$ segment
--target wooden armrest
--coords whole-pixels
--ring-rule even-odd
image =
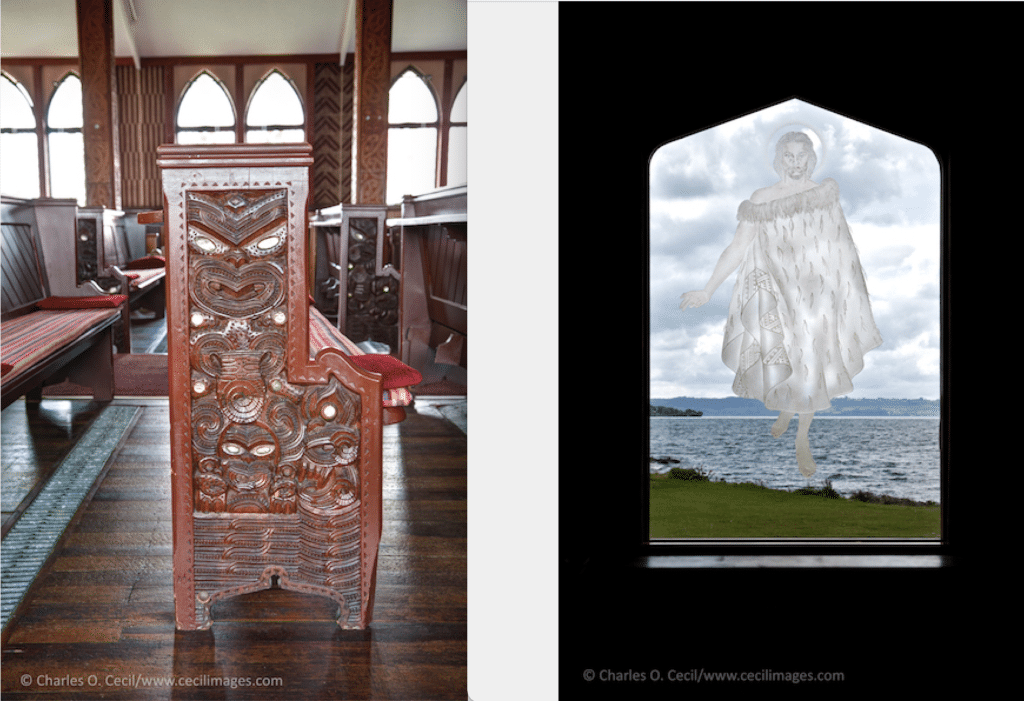
[[[141,212],[137,214],[137,222],[140,224],[152,224],[163,223],[164,219],[163,218],[164,215],[163,210],[155,210],[157,211]]]

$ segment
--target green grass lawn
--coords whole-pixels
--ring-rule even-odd
[[[756,485],[672,479],[662,475],[652,475],[650,498],[650,538],[763,537],[911,537],[936,538],[940,537],[940,510],[938,506],[906,506],[875,504],[858,501],[806,495],[764,488]]]

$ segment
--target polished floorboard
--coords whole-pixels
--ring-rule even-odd
[[[384,428],[384,520],[373,620],[367,631],[341,631],[334,622],[334,605],[328,600],[281,590],[267,590],[227,600],[213,607],[214,626],[208,631],[183,633],[174,630],[171,547],[169,417],[166,399],[120,398],[113,402],[141,406],[142,414],[96,490],[33,585],[4,635],[2,689],[4,699],[421,699],[466,699],[466,434],[436,413],[411,411],[404,422]],[[21,467],[4,471],[4,493],[9,475],[19,473],[25,500],[102,407],[88,400],[44,400],[35,407],[18,401],[3,412],[3,448],[21,445]],[[17,506],[5,506],[5,518],[17,518]]]

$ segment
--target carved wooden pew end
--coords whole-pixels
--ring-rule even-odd
[[[320,314],[309,306],[306,275],[306,209],[311,148],[306,144],[162,147],[158,151],[163,180],[168,251],[168,315],[176,624],[180,630],[208,628],[212,621],[211,607],[220,599],[273,586],[326,596],[339,604],[339,626],[364,629],[370,619],[382,520],[382,427],[385,422],[385,392],[403,394],[395,379],[415,380],[397,360],[349,353],[331,337],[320,334]]]

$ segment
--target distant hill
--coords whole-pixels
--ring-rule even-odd
[[[940,416],[940,404],[939,400],[913,399],[891,399],[887,398],[867,399],[855,399],[839,397],[832,400],[832,407],[827,410],[816,412],[815,416],[903,416],[936,417]],[[660,398],[650,398],[651,406],[702,412],[704,416],[776,416],[778,412],[766,410],[763,403],[757,400],[736,397],[720,398],[675,397],[670,399]]]
[[[650,405],[650,416],[702,416],[701,412],[690,409],[683,410],[671,407]]]

